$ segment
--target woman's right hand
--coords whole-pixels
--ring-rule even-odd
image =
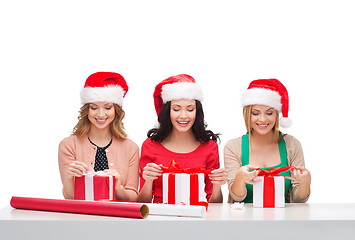
[[[78,161],[73,161],[69,166],[67,172],[69,177],[80,177],[85,173],[86,173],[90,170],[91,170],[85,163]]]
[[[237,172],[237,174],[239,174],[241,180],[245,182],[245,183],[252,184],[252,185],[261,182],[261,180],[255,181],[253,181],[258,174],[259,174],[260,170],[258,170],[251,172],[249,171],[257,169],[256,167],[253,167],[249,165],[244,165],[246,166],[242,166]]]
[[[150,181],[152,182],[160,176],[161,176],[163,172],[160,167],[160,166],[154,163],[148,163],[143,169],[142,177],[146,180],[144,181]]]

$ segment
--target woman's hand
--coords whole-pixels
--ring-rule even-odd
[[[260,170],[258,170],[251,172],[249,171],[257,169],[256,167],[253,167],[249,165],[244,165],[246,166],[242,166],[237,172],[237,175],[239,175],[241,180],[245,182],[244,183],[252,184],[256,184],[260,182],[261,182],[261,180],[255,181],[252,180],[259,174]]]
[[[104,170],[104,172],[110,175],[115,177],[115,186],[121,186],[121,177],[119,173],[118,174],[117,170],[113,169],[108,169]]]
[[[217,185],[224,185],[227,181],[227,174],[225,169],[223,168],[219,169],[217,169],[212,171],[211,174],[208,175],[212,183],[212,184]]]
[[[300,166],[295,166],[294,169],[290,170],[291,174],[291,178],[288,178],[300,184],[310,184],[311,182],[311,175],[309,171],[305,168]]]
[[[154,163],[148,163],[143,169],[142,177],[146,180],[144,181],[152,182],[160,176],[161,176],[163,172],[160,167],[160,166]]]
[[[69,165],[67,173],[69,177],[80,177],[85,173],[86,173],[90,170],[91,170],[85,163],[78,161],[74,161]]]

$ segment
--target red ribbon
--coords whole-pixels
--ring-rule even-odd
[[[259,169],[255,169],[255,171],[260,170],[258,176],[264,176],[264,180],[263,203],[263,207],[270,208],[274,208],[275,206],[275,188],[274,177],[276,176],[280,176],[284,177],[285,176],[279,174],[279,173],[290,170],[295,168],[292,166],[286,166],[288,167],[271,168],[269,171],[258,168]]]
[[[174,159],[169,167],[160,166],[163,171],[163,173],[170,173],[168,177],[168,204],[175,204],[175,177],[176,173],[185,173],[190,175],[190,205],[200,205],[205,206],[207,211],[208,206],[208,202],[200,202],[199,199],[199,190],[198,173],[210,174],[213,169],[205,170],[198,168],[183,168],[177,163],[176,163]]]
[[[200,173],[209,174],[215,169],[210,169],[206,170],[199,168],[182,168],[180,164],[176,162],[174,161],[176,160],[172,160],[172,161],[169,167],[161,166],[159,167],[162,169],[163,173],[189,173],[187,174],[194,173]]]

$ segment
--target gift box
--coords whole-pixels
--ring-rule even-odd
[[[277,174],[281,172],[288,171],[294,167],[281,167],[279,168],[271,169],[268,171],[260,169],[255,169],[261,171],[254,180],[255,181],[261,180],[261,182],[253,185],[253,206],[261,208],[270,208],[285,207],[285,181],[284,176]]]
[[[196,205],[200,202],[207,202],[206,195],[204,190],[205,186],[204,179],[204,173],[194,173],[190,174],[184,173],[163,173],[163,203],[171,204],[190,205]]]
[[[115,200],[115,180],[114,176],[109,175],[101,171],[97,172],[92,171],[85,174],[81,177],[75,177],[75,182],[74,199],[79,200],[89,200],[93,201],[102,200]]]
[[[163,203],[171,204],[188,205],[202,205],[207,208],[208,205],[206,197],[205,188],[205,174],[209,174],[212,170],[192,169],[184,169],[178,164],[174,160],[169,167],[161,167],[163,171],[162,181],[163,189]]]

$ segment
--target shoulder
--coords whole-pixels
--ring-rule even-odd
[[[135,142],[128,138],[123,139],[114,137],[113,145],[116,147],[118,147],[119,146],[128,150],[137,151],[139,150],[139,148],[137,144]]]
[[[229,140],[225,145],[226,146],[233,146],[239,144],[241,144],[242,137],[237,137],[239,138],[234,138]]]
[[[218,145],[215,141],[211,140],[207,141],[209,142],[204,142],[200,144],[200,145],[197,149],[197,151],[192,152],[198,154],[199,154],[203,152],[208,153],[213,153],[217,151],[218,153]]]
[[[208,140],[210,141],[201,144],[201,145],[211,148],[218,148],[218,146],[217,142],[216,142],[212,140]]]
[[[155,146],[160,145],[160,143],[151,139],[152,138],[148,138],[143,142],[142,147],[142,148],[145,147],[157,147]]]
[[[67,137],[62,140],[59,145],[60,149],[62,147],[68,146],[71,146],[76,145],[77,142],[80,142],[80,138],[78,136],[74,135],[71,135]]]
[[[147,138],[142,144],[141,150],[146,152],[147,151],[153,151],[153,152],[157,150],[161,145],[159,142],[155,141],[150,138]]]
[[[301,146],[301,144],[299,140],[293,136],[291,135],[285,135],[284,139],[286,144],[286,148],[287,147],[293,148]]]
[[[241,145],[242,137],[237,137],[239,138],[234,138],[230,140],[225,144],[224,148],[225,150],[228,149],[233,151],[237,150],[241,148]]]

